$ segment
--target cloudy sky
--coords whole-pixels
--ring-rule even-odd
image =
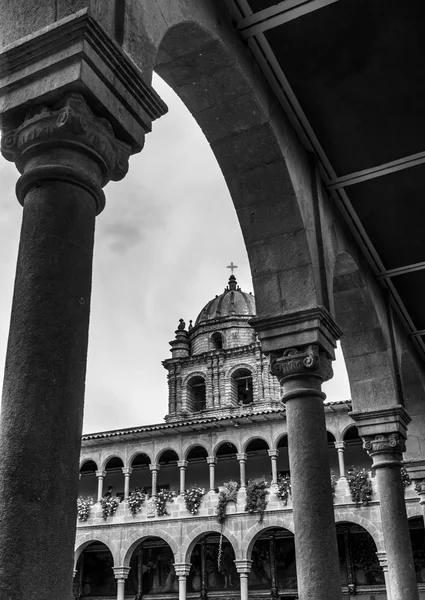
[[[97,219],[84,431],[93,432],[160,422],[167,411],[167,393],[166,372],[160,362],[170,356],[168,341],[173,339],[179,318],[194,319],[205,304],[225,287],[230,273],[226,266],[232,261],[240,267],[234,272],[243,291],[253,291],[247,256],[235,211],[219,168],[203,134],[186,108],[168,86],[156,76],[154,86],[169,107],[169,113],[154,124],[142,153],[131,158],[129,174],[122,182],[109,184],[106,189],[107,207]],[[21,208],[14,195],[17,172],[14,166],[0,158],[1,205],[0,218],[1,281],[0,308],[0,365],[4,364],[21,217]],[[348,399],[350,393],[343,359],[340,354],[334,366],[335,378],[324,387],[329,399]]]

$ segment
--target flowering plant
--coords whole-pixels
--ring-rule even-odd
[[[335,495],[336,488],[338,480],[338,478],[333,470],[330,471],[331,479],[332,494]]]
[[[192,514],[197,514],[203,497],[205,493],[205,489],[199,486],[195,485],[191,490],[186,490],[184,493],[184,497],[185,505],[188,511]]]
[[[372,498],[372,484],[369,478],[369,475],[365,468],[359,468],[352,466],[347,473],[347,478],[351,496],[353,502],[355,502],[357,508],[361,505],[367,506]]]
[[[167,512],[166,505],[167,502],[174,502],[175,493],[169,490],[164,489],[160,489],[155,498],[154,499],[157,513],[158,517],[170,514]]]
[[[407,471],[403,465],[401,468],[401,474],[402,482],[404,489],[411,484],[411,480],[409,475]]]
[[[228,502],[237,502],[238,483],[232,480],[228,482],[223,484],[223,489],[220,491],[218,500],[217,509],[217,520],[221,525],[225,522],[226,518],[226,509]]]
[[[102,514],[105,521],[108,516],[113,516],[117,509],[120,502],[118,498],[110,496],[111,497],[103,497],[101,500]]]
[[[265,510],[267,506],[268,502],[266,497],[268,492],[267,490],[268,484],[264,478],[256,480],[249,480],[246,489],[246,502],[245,511],[252,513],[259,513],[258,523],[262,523]]]
[[[90,515],[91,509],[92,504],[93,505],[93,497],[86,498],[80,497],[77,500],[77,509],[78,519],[81,521],[87,521]]]
[[[141,511],[141,507],[147,495],[139,488],[135,488],[135,490],[131,492],[128,499],[128,503],[131,513],[134,515]]]
[[[289,475],[284,475],[279,474],[277,482],[277,489],[276,493],[277,497],[281,500],[286,504],[288,499],[288,497],[291,493],[291,481]]]

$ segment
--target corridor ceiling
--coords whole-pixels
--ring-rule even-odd
[[[381,284],[389,290],[393,305],[417,348],[425,360],[425,234],[424,230],[425,152],[425,38],[424,31],[425,3],[420,0],[305,0],[228,0],[235,24],[307,149],[314,152],[320,161],[323,180]]]

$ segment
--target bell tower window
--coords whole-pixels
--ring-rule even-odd
[[[253,401],[253,380],[251,371],[245,368],[241,368],[234,372],[232,376],[232,395],[234,404],[245,405],[251,404]]]
[[[206,387],[205,380],[200,376],[195,376],[189,380],[188,385],[188,407],[190,411],[196,412],[201,411],[206,409]]]
[[[211,339],[211,345],[213,350],[219,350],[223,349],[223,336],[220,332],[216,332],[212,334]]]

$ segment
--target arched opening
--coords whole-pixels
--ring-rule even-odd
[[[206,388],[205,379],[201,376],[194,376],[188,381],[187,386],[187,402],[189,411],[194,412],[198,412],[206,409]]]
[[[363,448],[363,443],[358,433],[357,427],[353,425],[346,430],[344,434],[343,439],[346,445],[344,451],[344,460],[347,472],[352,466],[359,468],[364,468],[371,471],[372,469],[372,460]]]
[[[176,594],[178,591],[178,578],[175,573],[174,566],[174,555],[169,545],[162,539],[158,537],[148,537],[135,547],[130,560],[130,570],[128,578],[125,585],[125,594],[131,597],[141,598],[145,596],[168,594]]]
[[[269,484],[271,481],[271,460],[268,454],[269,446],[265,440],[258,438],[250,441],[246,448],[247,460],[245,470],[247,480],[252,479],[258,479],[264,477]]]
[[[285,476],[290,475],[289,459],[288,448],[288,437],[285,433],[279,440],[277,445],[278,453],[279,451],[277,462],[278,475]]]
[[[236,456],[237,452],[236,446],[233,443],[225,442],[220,445],[216,452],[217,462],[215,472],[215,483],[217,487],[223,485],[222,484],[231,480],[240,482],[240,475],[239,464]]]
[[[151,473],[149,467],[151,461],[149,457],[144,453],[138,453],[132,460],[131,464],[132,472],[130,478],[130,490],[134,490],[135,488],[139,488],[146,493],[151,493]]]
[[[124,466],[123,461],[118,457],[113,457],[108,460],[105,466],[106,475],[104,479],[103,488],[104,495],[106,494],[118,497],[121,501],[124,497],[124,475],[122,469]]]
[[[234,563],[235,557],[234,549],[228,539],[224,535],[222,541],[222,552],[219,556],[220,538],[220,533],[211,532],[206,534],[201,537],[194,547],[191,554],[190,562],[192,566],[188,579],[188,592],[200,594],[201,598],[208,592],[230,592],[239,588],[239,577]]]
[[[78,492],[79,496],[86,498],[92,498],[96,501],[97,497],[97,493],[98,485],[97,481],[96,472],[98,469],[97,464],[93,460],[89,460],[84,462],[80,469],[79,474],[80,472],[79,488]]]
[[[158,474],[158,482],[157,480],[158,490],[163,489],[179,492],[179,469],[177,463],[179,458],[176,452],[170,449],[160,454],[158,461],[160,468]]]
[[[223,334],[220,332],[214,332],[211,336],[211,349],[214,350],[220,350],[224,348],[224,341]]]
[[[249,589],[255,591],[266,591],[271,592],[273,587],[273,582],[275,582],[276,591],[278,596],[285,593],[285,599],[290,591],[296,592],[297,582],[294,535],[289,531],[283,528],[276,527],[264,530],[258,535],[252,548],[251,557],[252,562],[251,569],[248,579]]]
[[[425,583],[425,538],[424,521],[423,517],[416,517],[409,519],[409,529],[414,561],[416,577],[418,583]]]
[[[348,523],[338,523],[336,528],[339,558],[340,564],[340,574],[342,586],[346,588],[350,585],[355,587],[359,594],[363,589],[369,591],[370,587],[378,589],[385,585],[384,573],[376,554],[377,550],[375,542],[369,533],[362,527],[356,524]]]
[[[240,405],[250,405],[253,401],[253,383],[252,372],[246,368],[239,368],[231,375],[231,387],[232,403]]]
[[[194,446],[189,452],[186,459],[188,463],[186,470],[186,487],[189,489],[196,484],[208,490],[209,480],[209,469],[206,460],[208,453],[204,447],[200,446]]]
[[[74,590],[75,598],[95,598],[116,597],[116,582],[113,570],[113,559],[110,549],[104,544],[97,541],[93,541],[84,548],[77,562],[76,568],[77,572],[74,579]]]

